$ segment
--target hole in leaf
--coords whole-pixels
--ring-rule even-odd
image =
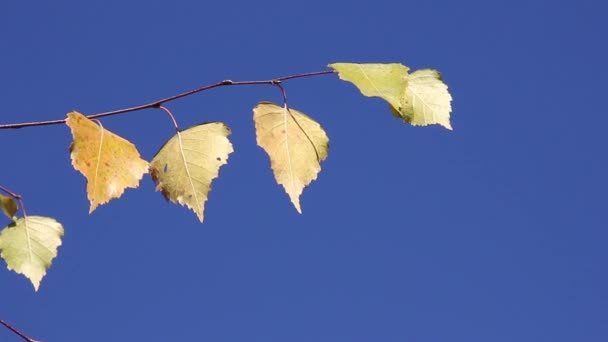
[[[165,164],[163,170],[164,173],[167,173],[168,169],[168,164]]]

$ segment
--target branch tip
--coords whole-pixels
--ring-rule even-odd
[[[175,95],[171,96],[152,102],[132,107],[115,110],[86,116],[87,118],[92,119],[138,111],[151,108],[159,109],[166,103],[204,91],[222,86],[243,85],[270,85],[281,86],[282,82],[293,79],[316,76],[321,75],[335,73],[335,70],[320,71],[297,74],[280,77],[270,80],[241,81],[225,80],[204,86]],[[14,129],[37,126],[42,126],[63,124],[67,121],[64,119],[7,124],[0,123],[0,129]]]
[[[6,328],[10,330],[17,335],[27,342],[42,342],[29,337],[5,321],[1,319],[0,320],[0,324],[4,325]]]

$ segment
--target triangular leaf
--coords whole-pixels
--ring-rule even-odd
[[[431,69],[422,69],[414,72],[409,75],[407,88],[405,94],[405,101],[399,112],[404,120],[414,125],[420,125],[439,124],[450,130],[452,129],[450,122],[451,103],[452,97],[448,91],[448,87],[442,80],[439,72]]]
[[[94,211],[98,205],[104,204],[115,198],[119,198],[127,187],[137,188],[142,177],[148,170],[148,163],[142,159],[135,145],[123,138],[105,129],[96,123],[77,112],[72,112],[68,114],[66,123],[71,129],[74,140],[70,147],[72,164],[74,168],[82,173],[87,180],[87,196],[90,202],[90,213]]]
[[[270,102],[261,102],[253,109],[256,132],[256,137],[258,145],[263,148],[270,158],[272,168],[277,183],[283,186],[290,198],[297,211],[302,212],[299,199],[303,189],[316,179],[318,174],[321,170],[320,162],[326,159],[328,152],[329,140],[325,132],[318,123],[306,115],[294,109],[279,106]]]
[[[13,198],[0,194],[0,206],[5,214],[6,215],[12,220],[14,216],[18,209],[16,204]]]
[[[367,64],[345,63],[335,63],[328,66],[339,72],[340,79],[353,83],[360,91],[364,95],[370,97],[379,97],[385,100],[393,107],[398,108],[402,107],[403,98],[407,84],[407,73],[409,68],[401,64],[396,63],[388,64]]]
[[[218,176],[220,167],[227,163],[229,154],[233,152],[233,146],[227,138],[231,130],[224,124],[220,122],[215,122],[194,126],[179,132],[167,141],[161,148],[150,163],[150,174],[157,185],[156,190],[161,191],[166,199],[192,209],[202,223],[204,218],[204,206],[211,188],[211,182]]]
[[[0,244],[1,256],[6,262],[9,270],[13,270],[18,273],[22,274],[30,279],[36,291],[38,290],[41,281],[57,254],[57,249],[61,244],[61,238],[64,233],[63,227],[60,223],[53,219],[48,217],[34,216],[26,216],[28,217],[18,219],[4,228],[0,234]]]

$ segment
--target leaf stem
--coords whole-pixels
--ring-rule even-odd
[[[278,80],[273,84],[276,86],[280,89],[283,99],[283,104],[286,108],[287,106],[287,97],[286,92],[284,88],[281,83],[282,82]]]
[[[40,342],[42,341],[35,340],[31,338],[30,338],[14,327],[5,321],[0,319],[0,323],[27,342]]]
[[[297,74],[285,76],[268,80],[239,81],[225,80],[210,84],[178,94],[145,104],[106,112],[99,113],[87,116],[87,118],[92,119],[138,111],[151,108],[157,108],[165,103],[218,87],[227,86],[260,85],[278,85],[283,81],[300,78],[337,73],[333,70],[320,71]],[[15,129],[28,127],[64,124],[67,119],[58,119],[56,120],[40,121],[9,124],[0,124],[0,129]]]
[[[179,128],[175,118],[171,111],[167,108],[165,106],[159,105],[158,108],[166,112],[172,121],[174,126],[177,133],[179,133]]]

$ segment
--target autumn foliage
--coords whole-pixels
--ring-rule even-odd
[[[437,123],[450,130],[451,97],[437,70],[423,69],[409,73],[409,68],[401,64],[369,64],[335,63],[328,66],[334,70],[288,76],[267,81],[222,81],[148,104],[116,111],[86,116],[77,112],[68,113],[66,119],[38,123],[0,124],[1,129],[65,123],[71,130],[73,141],[70,147],[70,155],[73,167],[85,177],[87,182],[86,190],[91,213],[99,206],[121,197],[127,188],[137,188],[145,173],[150,173],[158,191],[169,201],[190,208],[202,223],[205,215],[205,206],[214,179],[218,177],[222,166],[227,164],[233,147],[229,139],[230,128],[222,122],[211,122],[180,129],[171,111],[165,107],[165,103],[219,86],[261,84],[277,86],[283,95],[283,103],[260,102],[253,109],[257,144],[267,153],[276,182],[283,187],[297,211],[302,214],[300,196],[305,188],[319,176],[322,162],[328,157],[329,138],[319,123],[310,116],[288,106],[283,81],[297,78],[336,73],[340,78],[354,84],[364,96],[379,97],[386,101],[393,115],[409,124],[423,126]],[[8,268],[29,278],[36,291],[56,255],[64,232],[62,224],[50,217],[26,215],[20,195],[0,185],[0,208],[11,221],[0,233],[0,255],[6,261]],[[149,108],[157,108],[165,111],[174,124],[176,134],[161,145],[157,153],[150,162],[143,160],[134,144],[103,127],[100,118]],[[16,216],[20,210],[22,217]]]

